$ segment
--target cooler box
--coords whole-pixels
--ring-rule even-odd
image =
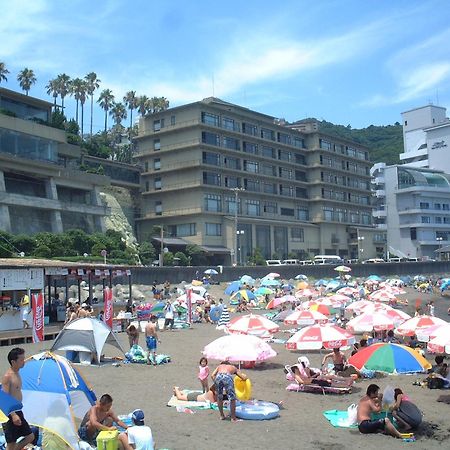
[[[112,431],[101,431],[98,435],[96,441],[98,450],[118,450],[119,443],[118,438],[119,432],[116,430]]]

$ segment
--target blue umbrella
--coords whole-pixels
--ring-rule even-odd
[[[298,280],[304,280],[304,281],[308,280],[308,277],[306,275],[300,274],[296,276],[295,279]]]
[[[262,279],[260,284],[262,285],[260,286],[279,286],[281,282],[275,279],[268,278],[266,279]]]
[[[381,281],[381,277],[380,277],[377,275],[371,275],[367,277],[367,280]]]
[[[7,416],[12,412],[22,410],[23,406],[22,403],[10,395],[0,390],[0,423],[6,423],[9,419]]]
[[[239,291],[241,284],[241,282],[239,281],[233,281],[233,282],[229,284],[225,291],[224,291],[226,295],[231,295],[235,292]]]
[[[323,279],[321,279],[317,281],[313,284],[316,286],[324,286],[328,284],[328,281]]]
[[[217,275],[218,273],[218,271],[214,269],[208,269],[204,271],[204,274],[211,275]]]
[[[240,278],[240,282],[243,284],[251,284],[253,285],[255,281],[251,276],[247,275],[244,275]]]

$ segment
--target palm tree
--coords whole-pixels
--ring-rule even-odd
[[[148,112],[150,104],[149,105],[150,100],[144,95],[137,97],[137,106],[139,113],[143,116]]]
[[[97,101],[102,109],[105,111],[105,122],[104,131],[106,134],[107,128],[107,118],[109,109],[113,106],[114,102],[114,96],[111,90],[110,89],[106,89],[101,92],[99,97]]]
[[[133,123],[132,119],[133,117],[133,111],[137,106],[137,102],[136,91],[128,91],[123,98],[123,100],[125,104],[130,111],[130,134],[132,129]]]
[[[74,97],[76,101],[76,115],[75,119],[77,124],[78,124],[78,119],[79,103],[82,91],[83,91],[84,87],[83,88],[84,81],[80,78],[76,78],[71,81],[70,86],[70,95]]]
[[[58,92],[61,98],[62,106],[62,111],[64,115],[64,100],[66,96],[70,93],[70,84],[71,80],[69,76],[67,74],[63,73],[58,75],[56,79],[58,88]]]
[[[94,72],[89,72],[85,77],[86,82],[87,80],[87,90],[88,96],[89,94],[91,98],[90,119],[90,137],[92,141],[93,129],[93,105],[94,93],[100,86],[100,84],[101,80],[97,78],[97,74]]]
[[[56,111],[56,101],[59,94],[58,83],[57,79],[51,79],[53,80],[49,80],[48,84],[44,87],[47,89],[47,94],[52,96],[54,100],[54,111]]]
[[[36,83],[36,78],[33,70],[31,69],[26,68],[19,72],[17,79],[19,82],[20,86],[26,93],[27,96],[32,85]]]
[[[0,84],[2,80],[3,81],[7,81],[7,77],[6,75],[10,73],[6,66],[4,62],[0,62]]]
[[[81,107],[81,137],[83,140],[83,136],[84,116],[84,105],[86,101],[88,92],[88,82],[84,80],[83,79],[79,90],[79,99]]]
[[[127,116],[127,114],[125,106],[121,103],[113,103],[109,113],[112,117],[116,127],[119,128],[121,124],[122,120],[124,120]]]

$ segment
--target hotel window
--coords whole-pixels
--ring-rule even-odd
[[[274,131],[266,128],[261,128],[261,137],[264,139],[266,139],[274,141],[275,139],[275,135]]]
[[[243,151],[246,153],[257,154],[258,152],[258,145],[254,143],[244,141],[243,144]]]
[[[308,193],[307,189],[298,187],[296,187],[296,197],[299,198],[308,198]]]
[[[439,210],[441,210],[441,204],[439,203],[435,203],[434,205],[434,209]]]
[[[207,152],[203,152],[203,163],[206,164],[218,166],[220,166],[220,155],[219,153]]]
[[[319,139],[319,145],[321,149],[330,150],[332,150],[332,143],[328,141],[321,139]]]
[[[359,213],[350,211],[350,222],[355,224],[360,222]]]
[[[272,165],[265,164],[261,164],[260,167],[260,173],[265,175],[272,176],[276,176],[276,167]]]
[[[261,155],[268,158],[275,158],[275,149],[272,147],[265,146],[261,146]]]
[[[356,149],[355,149],[351,147],[347,147],[347,155],[351,157],[356,157],[357,153]]]
[[[175,125],[176,121],[176,117],[177,116],[173,115],[171,117],[171,124],[172,126]]]
[[[201,115],[202,122],[208,125],[215,126],[219,126],[219,116],[217,115],[205,112],[202,112]]]
[[[292,179],[293,177],[293,173],[291,169],[287,169],[282,167],[279,167],[279,177],[283,178],[284,179]]]
[[[443,219],[443,223],[446,224],[450,224],[450,217],[448,216],[444,216]]]
[[[257,200],[247,200],[245,201],[246,205],[247,215],[256,216],[260,216],[260,202]]]
[[[300,148],[304,148],[304,139],[297,137],[294,136],[292,142],[294,146]]]
[[[148,161],[145,161],[144,168],[144,172],[148,172],[149,168],[149,164]]]
[[[295,163],[298,164],[302,165],[306,165],[306,160],[304,155],[295,153]]]
[[[366,225],[370,225],[371,223],[371,215],[366,213],[363,213],[361,214],[362,224]]]
[[[269,194],[277,194],[277,188],[275,183],[263,183],[263,192]]]
[[[207,171],[203,172],[203,184],[220,186],[221,184],[221,176],[219,173],[211,172],[205,172]]]
[[[278,133],[278,142],[288,145],[292,144],[291,143],[291,136],[287,134],[279,132]]]
[[[225,136],[223,138],[223,147],[226,148],[234,150],[240,150],[240,144],[239,140],[231,137]]]
[[[155,215],[162,215],[162,201],[155,201]]]
[[[285,216],[294,217],[294,210],[293,208],[289,208],[281,207],[280,210],[280,215]]]
[[[255,161],[252,161],[244,160],[244,171],[245,171],[253,173],[258,173],[259,171],[259,163]]]
[[[420,209],[429,209],[429,203],[427,202],[420,202]]]
[[[207,194],[204,196],[205,204],[205,209],[206,211],[215,212],[220,212],[222,211],[221,200],[221,196],[219,195],[211,194]]]
[[[162,181],[160,177],[158,177],[154,179],[154,189],[157,190],[161,190],[162,188]]]
[[[343,153],[345,153],[345,149],[343,145],[339,144],[334,144],[334,152],[339,153],[345,154]]]
[[[238,158],[228,157],[224,157],[224,163],[225,167],[232,169],[238,170],[242,169],[241,168],[240,160]]]
[[[242,125],[242,132],[249,135],[257,136],[257,126],[253,124],[243,122]]]
[[[283,150],[279,150],[278,153],[278,159],[284,161],[291,161],[291,152]]]
[[[278,207],[276,202],[272,202],[266,201],[265,203],[264,201],[263,210],[264,212],[270,214],[278,214]]]
[[[239,125],[236,123],[235,123],[234,119],[226,117],[223,117],[222,120],[222,127],[225,129],[233,131],[239,131]]]
[[[154,139],[153,142],[154,151],[157,151],[161,149],[161,146],[160,139]]]
[[[305,221],[309,221],[309,212],[308,208],[304,207],[298,207],[296,212],[297,212],[296,218],[299,220]]]
[[[207,236],[220,236],[222,235],[222,231],[221,224],[215,223],[205,223],[205,231]]]
[[[448,204],[444,204],[446,203],[442,204],[442,209],[447,211],[450,210],[450,205]]]
[[[307,180],[306,176],[306,172],[296,170],[295,173],[295,180],[298,181],[306,182]]]
[[[291,240],[293,241],[304,242],[304,229],[299,227],[292,227],[291,230]]]
[[[240,187],[240,179],[239,177],[227,176],[224,178],[225,186],[225,187],[232,188]]]
[[[145,190],[147,193],[150,189],[150,185],[149,181],[146,181],[145,186]]]
[[[436,216],[435,219],[435,223],[437,224],[441,224],[442,222],[442,217],[438,216]]]
[[[236,200],[234,196],[225,196],[224,198],[225,208],[225,212],[229,214],[234,214],[236,211],[236,204],[235,200]],[[241,199],[238,199],[238,203],[239,205],[240,206],[241,202]],[[239,206],[238,213],[242,211],[240,207]]]
[[[328,207],[323,207],[323,219],[327,221],[332,221],[334,220],[333,213],[333,209]]]
[[[286,185],[280,184],[279,187],[279,191],[280,195],[292,197],[294,196],[294,190],[293,186]]]
[[[244,186],[245,190],[255,192],[260,192],[260,184],[259,180],[251,179],[244,179]]]
[[[163,129],[164,127],[164,119],[153,120],[153,130],[156,131],[160,131],[162,127]]]
[[[218,134],[207,132],[202,132],[202,142],[209,145],[220,146],[220,139]]]
[[[170,236],[175,237],[195,236],[196,234],[196,224],[194,223],[187,223],[189,224],[171,225],[168,228],[168,229]]]
[[[161,168],[161,162],[160,158],[155,158],[153,161],[154,170],[160,170]]]

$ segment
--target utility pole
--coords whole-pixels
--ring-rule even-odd
[[[245,189],[238,187],[234,187],[236,188],[229,189],[234,192],[235,198],[234,225],[234,252],[233,265],[236,266],[238,265],[238,202],[239,198],[238,197],[240,192],[244,191]]]
[[[164,229],[162,224],[160,227],[160,262],[159,266],[162,267],[163,267],[164,262],[163,257],[164,259],[164,246],[163,242],[164,236]]]

